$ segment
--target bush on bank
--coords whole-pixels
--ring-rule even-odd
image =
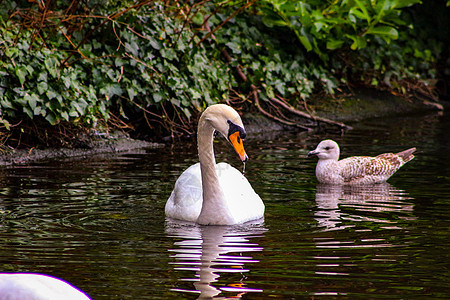
[[[74,0],[69,3],[65,1],[52,1],[48,8],[44,2],[19,1],[6,3],[0,10],[0,124],[5,132],[13,129],[24,131],[31,120],[40,124],[60,125],[68,123],[90,128],[99,128],[107,122],[136,128],[143,125],[161,129],[166,134],[193,133],[192,117],[210,104],[227,101],[246,104],[248,110],[256,104],[250,93],[257,88],[261,101],[268,104],[277,96],[296,108],[316,93],[331,94],[354,83],[388,89],[405,94],[415,87],[422,88],[424,80],[436,79],[436,65],[445,49],[445,42],[419,35],[428,29],[415,28],[413,8],[419,4],[420,0],[392,0],[388,1],[346,0],[329,2],[325,0],[303,1],[272,0],[250,1],[139,1],[93,1],[83,2]]]

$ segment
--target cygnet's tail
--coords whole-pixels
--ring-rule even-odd
[[[416,150],[415,146],[414,148],[411,148],[398,153],[397,154],[398,156],[402,158],[405,163],[406,163],[413,159],[414,157],[413,152],[417,151]]]

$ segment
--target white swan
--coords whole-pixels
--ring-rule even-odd
[[[32,273],[0,273],[0,300],[21,300],[25,299],[30,300],[58,300],[62,299],[67,300],[91,300],[88,296],[81,291],[64,281],[50,276]]]
[[[225,163],[216,164],[213,149],[213,137],[215,129],[230,141],[242,161],[246,162],[248,158],[243,146],[242,140],[246,134],[239,114],[230,106],[222,104],[217,104],[209,107],[201,115],[198,125],[197,138],[199,159],[200,163],[193,165],[183,172],[178,179],[165,207],[166,216],[175,219],[194,222],[204,225],[232,225],[262,218],[264,214],[264,205],[261,199],[255,192],[246,178],[236,169]]]

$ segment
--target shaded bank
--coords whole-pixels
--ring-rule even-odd
[[[441,103],[419,100],[404,99],[388,93],[371,90],[362,90],[350,97],[331,99],[315,99],[315,104],[308,107],[311,115],[334,121],[354,123],[365,119],[418,113],[422,114],[433,111],[439,111],[450,105],[447,101]],[[76,138],[78,142],[71,142],[79,146],[68,148],[48,148],[38,149],[34,148],[24,149],[3,148],[0,158],[0,165],[9,165],[22,164],[51,159],[62,159],[70,157],[78,157],[82,159],[89,156],[128,151],[139,148],[160,147],[172,142],[172,138],[168,136],[161,138],[156,142],[152,142],[131,138],[127,133],[120,131],[113,133],[99,133],[95,131],[83,134]],[[269,132],[289,130],[304,130],[297,127],[278,122],[257,112],[242,111],[244,125],[249,135],[261,135]],[[345,133],[346,130],[352,130],[349,125],[347,129],[328,123],[319,121],[314,132],[327,131]],[[312,123],[317,122],[313,120],[303,120],[297,115],[285,111],[284,116],[292,122],[303,124],[307,121]],[[194,138],[194,134],[185,138]],[[151,130],[146,135],[151,136]]]
[[[349,124],[362,121],[366,119],[411,114],[422,114],[433,111],[443,111],[446,107],[450,107],[450,102],[446,101],[437,102],[424,99],[399,97],[387,92],[380,91],[373,89],[360,89],[349,95],[332,98],[315,96],[309,105],[305,103],[304,109],[312,118],[303,118],[297,114],[293,113],[288,110],[278,110],[279,115],[289,123],[293,123],[304,124],[309,122],[310,126],[316,128],[311,131],[344,131],[352,129]],[[259,114],[249,113],[245,113],[243,119],[249,132],[261,132],[267,130],[282,130],[286,129],[299,130],[299,126],[293,126],[278,122]]]
[[[442,102],[431,101],[427,99],[407,98],[396,96],[388,92],[378,91],[374,89],[361,89],[354,92],[351,96],[332,99],[328,98],[324,99],[314,98],[314,108],[319,116],[332,119],[337,121],[350,122],[361,121],[370,118],[382,117],[438,110],[443,110],[445,107],[450,106],[450,102],[440,101]]]
[[[52,148],[42,149],[37,149],[33,148],[29,149],[3,149],[0,155],[0,165],[13,165],[30,163],[38,161],[56,159],[62,159],[72,157],[78,157],[81,159],[96,155],[102,155],[112,153],[128,151],[140,148],[148,148],[161,147],[162,144],[155,143],[139,140],[129,138],[128,136],[121,133],[114,134],[101,134],[103,135],[94,134],[84,137],[85,146],[80,148],[62,148],[56,149]]]

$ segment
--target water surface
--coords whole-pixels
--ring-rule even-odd
[[[164,206],[176,179],[183,170],[197,161],[195,145],[186,141],[159,149],[150,149],[86,159],[62,159],[0,169],[0,260],[2,272],[36,272],[57,276],[74,284],[95,299],[189,299],[217,297],[240,297],[244,299],[357,298],[409,299],[450,298],[450,282],[448,264],[450,254],[450,164],[447,159],[450,148],[450,119],[448,115],[411,116],[369,120],[353,125],[355,129],[343,135],[328,134],[274,133],[262,137],[248,135],[246,146],[250,159],[246,167],[246,175],[266,205],[265,220],[251,224],[207,227],[165,220]],[[361,154],[374,155],[384,152],[397,152],[414,146],[418,149],[416,158],[405,166],[386,184],[361,188],[333,187],[317,184],[314,174],[316,160],[307,158],[306,154],[325,138],[334,138],[341,146],[342,157]],[[242,166],[228,144],[221,139],[215,144],[217,161],[226,161],[241,170]]]

